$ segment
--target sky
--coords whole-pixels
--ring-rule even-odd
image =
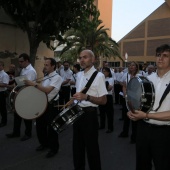
[[[113,0],[113,4],[112,21],[112,38],[117,41],[118,41],[122,38],[134,28],[147,17],[154,11],[162,4],[166,1],[164,0]]]

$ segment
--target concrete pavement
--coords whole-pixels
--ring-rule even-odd
[[[26,141],[20,141],[20,138],[16,138],[10,139],[6,138],[5,134],[12,132],[13,122],[13,114],[8,114],[8,122],[7,126],[0,128],[0,170],[73,170],[72,145],[72,127],[70,127],[64,131],[59,135],[60,148],[58,154],[54,157],[49,159],[45,158],[47,151],[40,152],[36,152],[35,149],[39,144],[37,139],[35,130],[35,126],[33,124],[33,133],[32,138]],[[119,133],[121,132],[122,128],[123,121],[118,121],[121,115],[120,106],[115,104],[115,115],[114,126],[115,128],[113,133],[107,134],[104,132],[107,130],[99,130],[99,141],[101,156],[102,170],[135,170],[135,144],[130,144],[130,138],[118,138]],[[22,129],[21,136],[23,136],[25,128],[24,126],[24,122],[22,122]],[[89,170],[87,163],[86,170]]]

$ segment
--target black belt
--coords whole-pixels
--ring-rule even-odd
[[[163,128],[170,128],[170,125],[160,125],[148,123],[144,121],[141,122],[149,127]]]

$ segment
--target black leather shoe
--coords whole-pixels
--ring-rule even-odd
[[[24,135],[20,140],[23,141],[25,141],[31,138],[31,136]]]
[[[50,150],[46,155],[46,158],[50,158],[55,156],[57,153],[57,151]]]
[[[13,138],[20,137],[20,135],[19,134],[11,133],[10,134],[6,134],[6,137],[9,138]]]
[[[0,123],[0,127],[2,127],[6,126],[6,123]]]
[[[37,147],[36,150],[37,151],[42,151],[46,149],[48,147],[41,145]]]

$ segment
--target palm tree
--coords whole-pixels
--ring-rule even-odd
[[[96,12],[90,20],[89,17],[87,17],[81,20],[81,22],[78,28],[76,29],[73,28],[67,31],[64,35],[64,39],[66,43],[66,45],[61,52],[61,57],[63,56],[66,51],[67,53],[69,52],[73,53],[72,50],[76,56],[84,49],[91,49],[94,53],[97,61],[99,58],[99,56],[104,57],[109,57],[107,58],[113,57],[117,57],[121,58],[120,56],[118,44],[110,37],[108,36],[107,31],[108,29],[103,26],[101,26],[102,22],[102,21],[98,19],[100,14],[99,11],[96,11]]]

